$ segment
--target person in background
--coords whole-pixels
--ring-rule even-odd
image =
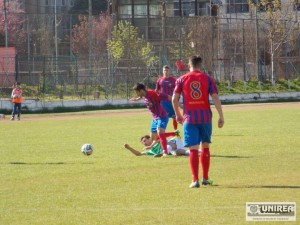
[[[16,82],[15,84],[15,88],[12,91],[11,97],[13,105],[13,108],[11,120],[13,120],[15,119],[15,115],[17,115],[18,120],[20,120],[21,113],[21,109],[23,94],[22,89],[20,85],[20,82]]]
[[[169,66],[165,65],[164,67],[163,65],[163,76],[159,78],[158,79],[156,82],[156,86],[155,91],[158,93],[163,93],[168,95],[172,97],[175,86],[176,79],[172,76],[170,74],[170,70]],[[166,101],[161,101],[161,103],[163,107],[167,112],[169,117],[173,119],[173,126],[174,130],[177,130],[177,126],[178,126],[177,122],[175,118],[175,113],[172,104],[171,100],[164,100]]]

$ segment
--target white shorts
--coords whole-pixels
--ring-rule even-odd
[[[168,154],[176,155],[176,150],[181,149],[185,149],[183,143],[183,141],[181,139],[177,138],[173,138],[167,141],[170,142],[174,144],[176,144],[176,148],[174,151],[171,145],[167,145]]]
[[[184,145],[182,139],[178,138],[173,138],[168,141],[169,142],[176,144],[177,148],[175,149],[184,149]]]

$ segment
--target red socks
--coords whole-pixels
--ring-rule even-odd
[[[175,132],[167,132],[169,133],[164,133],[164,134],[166,138],[176,136]]]
[[[200,158],[202,168],[202,173],[203,179],[204,179],[208,180],[208,176],[210,164],[210,153],[209,148],[203,148],[201,151],[200,157],[198,155],[198,150],[194,149],[191,149],[190,152],[190,167],[192,174],[193,178],[193,182],[194,182],[200,178],[198,178],[199,164],[199,160]]]
[[[204,148],[201,150],[200,159],[202,167],[202,173],[203,179],[208,179],[208,175],[210,164],[210,153],[209,148]]]
[[[189,161],[190,159],[190,168],[192,173],[193,181],[194,182],[198,180],[199,166],[199,162],[198,149],[191,149],[190,152]]]
[[[167,143],[166,134],[164,133],[162,134],[158,134],[160,141],[164,154],[168,154],[167,149]]]

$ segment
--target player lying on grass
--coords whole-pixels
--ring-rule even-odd
[[[155,141],[152,141],[149,135],[145,135],[140,139],[141,143],[145,146],[144,149],[148,150],[146,151],[142,152],[132,148],[132,147],[127,144],[124,144],[124,147],[135,155],[138,156],[143,156],[145,155],[157,157],[161,157],[163,154],[163,150],[160,143],[159,139]],[[167,141],[167,147],[168,153],[169,155],[182,156],[189,156],[189,151],[184,148],[183,143],[180,137],[177,136]],[[168,136],[175,136],[176,134],[175,132],[172,132],[168,133],[164,133]]]

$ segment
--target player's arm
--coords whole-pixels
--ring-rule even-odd
[[[159,142],[159,139],[155,139],[157,140],[153,140],[151,144],[151,145],[145,147],[144,150],[148,150],[152,149],[155,144]]]
[[[183,118],[180,111],[180,105],[179,101],[180,97],[180,94],[176,93],[174,93],[172,97],[172,104],[176,115],[176,119],[178,123],[182,124],[183,120]]]
[[[22,90],[20,90],[19,94],[14,98],[20,98],[22,95]]]
[[[213,101],[216,109],[219,115],[218,126],[220,128],[222,128],[224,124],[224,118],[222,108],[221,102],[217,93],[215,93],[211,95]]]
[[[11,94],[11,98],[14,98],[14,88]]]
[[[160,80],[159,78],[156,82],[155,92],[159,93],[160,91]]]
[[[130,98],[129,101],[138,101],[142,99],[142,97],[132,97],[134,98]]]
[[[147,154],[144,153],[134,149],[130,146],[128,144],[124,144],[124,147],[135,155],[138,156],[143,156]]]

